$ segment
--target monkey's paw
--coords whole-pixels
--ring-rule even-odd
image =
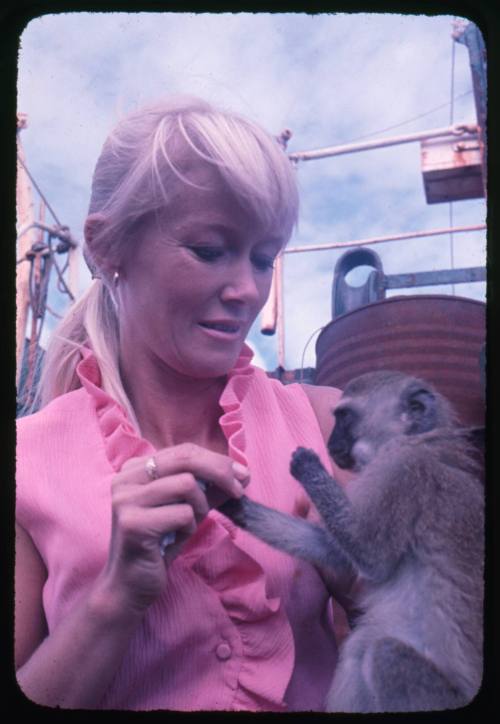
[[[307,486],[307,483],[313,482],[317,478],[318,474],[324,471],[323,466],[318,456],[313,450],[300,447],[298,447],[292,455],[290,467],[290,471],[293,476],[303,484]]]
[[[250,501],[244,495],[241,499],[231,498],[218,507],[218,510],[231,520],[237,525],[242,528],[246,528],[247,522],[247,505]]]

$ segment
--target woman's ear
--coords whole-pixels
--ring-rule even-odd
[[[104,227],[106,223],[106,217],[100,213],[92,213],[86,218],[84,226],[84,234],[86,245],[86,253],[84,252],[87,262],[92,271],[95,269],[105,274],[112,274],[117,268],[118,264],[118,260],[114,258],[113,249],[103,234]]]

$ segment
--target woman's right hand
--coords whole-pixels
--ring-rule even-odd
[[[133,458],[127,460],[112,482],[112,530],[108,560],[100,579],[105,589],[120,599],[120,605],[138,612],[144,611],[161,594],[166,582],[165,567],[178,553],[181,545],[194,531],[214,503],[218,504],[228,497],[241,497],[244,485],[249,482],[248,470],[228,457],[190,443],[163,449],[155,453],[156,477],[151,479],[145,467],[149,457]],[[175,532],[175,543],[167,547],[163,557],[161,551],[161,542],[166,533]],[[197,478],[211,483],[209,489],[205,494],[197,483]]]

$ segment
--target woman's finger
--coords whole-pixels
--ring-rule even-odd
[[[125,541],[128,549],[155,549],[160,543],[165,534],[169,532],[191,534],[196,528],[196,522],[193,509],[188,503],[181,503],[155,507],[135,508],[131,506],[124,507],[118,511],[116,521]]]
[[[208,513],[209,507],[204,493],[195,477],[190,473],[180,473],[180,474],[159,478],[146,485],[118,485],[113,487],[113,501],[116,506],[132,504],[143,507],[155,507],[170,504],[186,502],[191,505],[197,517],[203,517]]]
[[[189,472],[195,477],[216,486],[232,497],[241,497],[244,491],[242,483],[247,483],[249,479],[249,472],[245,467],[226,456],[191,443],[186,443],[160,450],[152,456],[141,458],[135,458],[125,463],[117,477],[119,481],[128,484],[150,483],[152,479],[166,477],[180,473]]]

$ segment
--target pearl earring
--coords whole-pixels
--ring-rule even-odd
[[[113,283],[115,287],[118,285],[119,277],[120,276],[118,271],[115,271],[113,277]]]

